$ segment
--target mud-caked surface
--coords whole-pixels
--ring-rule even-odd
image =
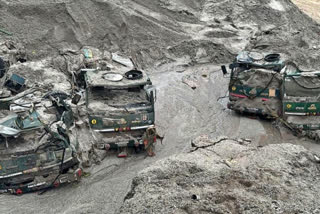
[[[230,60],[230,56],[245,48],[267,51],[276,51],[286,53],[292,58],[301,63],[318,65],[317,52],[319,45],[319,26],[302,12],[289,0],[244,0],[235,2],[231,0],[224,1],[204,0],[200,1],[184,0],[175,1],[167,0],[154,1],[150,0],[111,0],[107,1],[99,0],[48,0],[42,1],[28,0],[0,0],[1,28],[13,33],[13,38],[25,44],[28,58],[33,59],[50,55],[55,55],[63,49],[78,49],[87,45],[111,51],[121,50],[131,55],[142,65],[153,65],[157,59],[163,63],[183,57],[189,57],[193,61],[208,61],[221,63],[226,60]]]
[[[70,71],[77,72],[81,68],[84,57],[81,51],[85,47],[93,51],[93,58],[99,56],[109,61],[112,52],[119,52],[132,57],[140,69],[146,70],[157,89],[156,116],[157,131],[163,139],[162,144],[159,139],[155,149],[156,157],[150,158],[142,154],[131,154],[127,159],[118,159],[115,154],[104,154],[96,155],[88,154],[94,140],[83,119],[72,132],[82,141],[79,153],[84,153],[83,158],[87,157],[89,168],[85,168],[85,175],[80,183],[49,191],[42,195],[30,194],[20,197],[0,195],[0,213],[110,213],[146,211],[146,204],[135,204],[133,199],[143,193],[142,177],[153,170],[144,172],[132,185],[132,180],[139,171],[151,165],[156,161],[178,153],[184,153],[157,164],[154,172],[161,172],[161,163],[174,163],[177,171],[191,176],[195,173],[208,171],[208,175],[213,176],[213,171],[225,173],[227,178],[234,175],[233,180],[216,176],[229,191],[240,197],[235,199],[224,192],[219,193],[222,199],[218,208],[213,204],[209,207],[218,211],[237,210],[245,209],[236,205],[246,199],[253,201],[256,195],[262,211],[267,208],[294,211],[289,202],[287,207],[280,202],[280,198],[288,202],[292,196],[268,189],[268,176],[280,184],[271,183],[271,187],[284,187],[287,191],[302,189],[306,198],[310,197],[310,203],[318,195],[312,187],[308,193],[305,187],[315,181],[303,181],[299,170],[308,169],[307,179],[316,174],[316,164],[309,158],[306,162],[311,168],[302,166],[294,167],[294,155],[297,159],[307,157],[299,153],[304,149],[290,145],[271,145],[264,148],[255,147],[270,144],[288,142],[302,145],[311,150],[320,151],[319,145],[306,140],[298,139],[285,129],[275,126],[269,121],[262,121],[240,116],[226,108],[228,79],[222,76],[220,69],[221,63],[230,63],[236,54],[243,49],[266,52],[282,52],[285,58],[294,60],[306,70],[312,70],[319,67],[319,25],[301,11],[290,0],[243,0],[239,1],[189,0],[107,0],[48,0],[42,1],[28,0],[0,0],[1,28],[13,33],[12,37],[0,32],[0,53],[11,65],[11,71],[30,77],[30,83],[42,82],[69,92],[70,85],[67,79],[71,80]],[[199,149],[195,152],[188,154],[192,139],[204,134],[211,138],[218,136],[227,136],[233,138],[252,138],[252,146],[239,145],[237,142],[219,143],[215,149],[220,148],[222,158],[205,149]],[[298,174],[291,190],[276,174],[258,172],[261,167],[269,168],[272,163],[276,173],[286,166],[290,167],[283,172],[284,181],[291,176],[291,172]],[[230,163],[217,164],[232,147],[231,154],[243,154],[248,162],[253,158],[257,163],[234,163],[226,157]],[[160,182],[155,190],[163,191],[172,184],[168,176],[168,186],[156,174],[150,176]],[[151,192],[146,192],[154,206],[155,213],[161,213],[160,200],[156,201]],[[200,172],[195,162],[195,172],[189,171],[183,161],[191,162],[199,158]],[[200,190],[207,183],[223,190],[216,181],[210,181],[203,176],[204,183],[194,186]],[[182,193],[199,195],[200,193],[187,192],[192,188],[187,184],[181,184],[187,188]],[[201,200],[191,200],[190,210],[195,209],[193,203],[202,203]],[[242,178],[249,187],[236,185]],[[253,171],[252,177],[249,170],[243,170],[241,166],[251,167]],[[177,213],[187,211],[179,205]],[[270,161],[264,164],[265,159],[258,159],[259,154]],[[137,195],[132,192],[133,186],[137,186]],[[171,166],[164,166],[170,175]],[[303,196],[294,196],[292,203]],[[169,195],[174,206],[177,201]],[[176,208],[170,206],[165,214]],[[77,112],[82,107],[72,106]],[[305,206],[312,212],[313,205]],[[202,164],[209,163],[210,167],[206,168]],[[119,211],[125,198],[125,206]],[[207,185],[212,194],[215,190]],[[254,175],[259,175],[255,183]],[[151,185],[152,179],[145,184]],[[277,203],[272,205],[274,199]]]
[[[319,174],[319,157],[300,146],[295,146],[288,144],[269,145],[261,148],[253,146],[249,142],[241,140],[220,139],[214,140],[203,136],[193,142],[194,149],[187,154],[175,155],[167,159],[163,160],[144,170],[133,180],[131,190],[126,197],[124,204],[119,213],[177,213],[181,214],[200,213],[301,213],[319,213],[318,189],[320,185]]]

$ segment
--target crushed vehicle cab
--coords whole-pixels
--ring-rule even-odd
[[[51,130],[47,125],[43,125],[39,118],[39,114],[34,111],[17,114],[12,113],[1,119],[0,124],[0,193],[10,193],[18,195],[35,191],[44,190],[75,181],[79,181],[82,172],[79,166],[79,160],[66,132],[63,128],[58,125],[56,132]]]
[[[283,81],[283,95],[282,99],[283,105],[283,115],[287,122],[295,128],[301,130],[311,131],[312,130],[320,130],[320,101],[319,97],[320,93],[320,71],[307,72],[301,71],[295,64],[291,63],[286,66],[284,74]]]
[[[272,112],[281,113],[281,92],[282,76],[280,73],[284,66],[279,54],[270,54],[264,55],[260,53],[250,52],[243,51],[237,56],[234,62],[229,66],[231,70],[229,86],[229,99],[228,108],[240,113],[259,115],[268,118],[272,118],[273,116]],[[223,67],[224,73],[226,73],[226,69]]]
[[[89,123],[93,131],[101,133],[103,137],[103,141],[96,146],[100,149],[118,149],[125,147],[144,148],[142,137],[148,128],[154,128],[155,120],[155,115],[154,106],[156,98],[156,91],[146,73],[137,69],[129,70],[124,68],[122,69],[114,69],[109,71],[97,70],[86,70],[85,74],[86,92],[86,105],[89,119]]]

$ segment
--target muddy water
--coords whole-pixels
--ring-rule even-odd
[[[84,178],[80,183],[49,191],[42,195],[28,194],[20,197],[3,195],[0,196],[0,207],[1,213],[117,213],[130,186],[132,178],[141,170],[158,160],[180,152],[187,151],[190,147],[191,140],[200,135],[206,134],[212,137],[223,136],[250,138],[254,140],[256,144],[261,146],[272,143],[287,142],[301,144],[312,150],[320,151],[320,146],[306,141],[298,140],[289,133],[284,136],[284,132],[274,127],[270,121],[263,121],[239,116],[226,108],[227,98],[217,99],[226,95],[228,79],[223,77],[218,66],[208,64],[184,68],[164,66],[151,74],[151,78],[157,87],[156,121],[160,135],[164,136],[163,143],[158,142],[156,149],[156,157],[152,158],[147,157],[143,154],[133,155],[126,159],[119,159],[112,155],[107,156],[100,164],[88,169],[90,176]],[[193,89],[181,80],[188,76],[197,88]]]
[[[28,42],[28,49],[36,59],[44,54],[67,47],[74,49],[83,45],[100,46],[102,42],[108,51],[117,50],[121,47],[126,50],[128,46],[133,50],[142,48],[140,60],[144,60],[146,64],[155,64],[150,58],[163,59],[161,51],[154,47],[176,46],[175,60],[182,55],[189,55],[204,55],[200,61],[229,61],[229,50],[234,54],[248,46],[251,36],[261,46],[265,42],[271,47],[277,47],[290,54],[299,53],[298,60],[307,61],[301,55],[317,56],[317,48],[310,50],[301,42],[301,47],[297,47],[297,41],[302,40],[298,30],[304,31],[304,41],[311,41],[310,47],[318,47],[318,43],[313,45],[312,40],[318,40],[318,31],[289,4],[287,0],[281,2],[288,4],[287,13],[279,12],[278,4],[267,6],[271,1],[247,1],[242,5],[235,1],[200,1],[194,5],[190,0],[168,1],[114,1],[89,1],[49,0],[43,1],[3,0],[2,12],[6,18],[3,27],[13,32],[20,38]],[[121,205],[133,178],[139,170],[162,158],[188,150],[192,139],[205,133],[211,137],[225,135],[231,137],[243,137],[253,139],[256,144],[261,146],[272,143],[288,142],[303,145],[311,150],[320,151],[319,145],[305,140],[299,140],[283,130],[274,127],[271,122],[242,117],[225,108],[228,98],[216,100],[226,95],[228,79],[223,77],[217,65],[207,64],[190,67],[184,67],[180,65],[164,65],[157,69],[150,69],[151,77],[158,90],[158,100],[156,106],[157,125],[160,135],[164,136],[163,144],[158,143],[155,158],[147,158],[143,155],[134,155],[126,159],[119,159],[112,155],[105,158],[101,163],[88,170],[91,175],[83,179],[81,183],[50,191],[42,195],[30,194],[19,197],[0,195],[0,213],[116,213]],[[258,26],[268,29],[270,24],[281,27],[283,31],[259,36]],[[193,89],[181,81],[188,75],[197,87]],[[178,43],[190,37],[195,40],[205,40],[194,43]],[[223,44],[227,50],[217,50],[217,44]],[[224,58],[214,57],[219,51],[224,53]],[[316,65],[319,60],[310,60]],[[188,12],[185,16],[181,8]],[[242,17],[247,17],[243,23]],[[206,51],[209,57],[204,56]],[[268,20],[271,16],[276,18]]]

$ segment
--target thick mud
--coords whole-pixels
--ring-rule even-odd
[[[102,0],[48,0],[42,1],[12,0],[0,0],[1,28],[14,33],[13,37],[0,34],[0,41],[10,40],[24,45],[27,61],[34,61],[40,63],[39,59],[51,59],[57,57],[62,50],[78,50],[85,46],[92,46],[108,52],[120,51],[134,58],[139,66],[147,71],[157,88],[156,123],[159,134],[164,137],[162,143],[158,141],[155,152],[156,156],[151,158],[141,154],[133,154],[125,159],[119,159],[113,154],[108,155],[98,164],[94,164],[89,168],[84,170],[88,173],[79,184],[74,184],[49,191],[42,195],[30,194],[19,197],[0,194],[0,213],[118,213],[127,194],[130,190],[132,180],[139,171],[164,158],[189,151],[193,139],[206,133],[209,137],[226,136],[233,138],[249,138],[258,146],[286,142],[302,145],[313,151],[320,151],[320,146],[306,139],[298,139],[285,129],[276,127],[272,122],[240,116],[226,108],[228,78],[223,77],[219,66],[224,63],[230,63],[237,52],[244,49],[268,52],[280,52],[311,70],[319,65],[320,27],[288,0],[262,0],[222,1],[204,0],[200,1],[184,0],[173,1],[167,0],[110,0],[106,1]],[[44,73],[49,71],[43,68]]]
[[[249,214],[262,213],[319,213],[319,200],[318,202],[319,168],[318,156],[300,146],[295,146],[291,144],[284,144],[268,145],[264,147],[251,146],[249,141],[224,138],[211,139],[206,136],[201,136],[193,141],[193,148],[189,153],[174,155],[167,159],[160,161],[140,173],[133,180],[131,190],[125,200],[121,213],[177,213],[181,214],[194,213],[245,213]]]

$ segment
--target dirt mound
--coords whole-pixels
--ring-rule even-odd
[[[65,0],[25,1],[1,0],[1,27],[12,33],[15,40],[20,41],[26,46],[28,59],[37,59],[41,57],[57,54],[59,50],[67,48],[78,50],[87,45],[110,51],[121,51],[133,56],[142,65],[151,65],[158,61],[176,60],[179,55],[190,55],[193,59],[195,51],[200,57],[199,62],[227,62],[230,58],[230,53],[234,54],[243,49],[256,49],[273,52],[282,52],[287,53],[300,62],[318,63],[316,51],[319,47],[319,27],[309,17],[304,14],[289,0],[244,0],[235,2],[231,0],[223,1],[204,0],[200,1],[184,0],[175,1],[171,0],[154,1],[150,0],[109,1],[93,0]],[[172,47],[178,51],[172,54]],[[203,51],[203,47],[208,47],[208,51]],[[4,39],[5,34],[0,35]],[[216,54],[222,54],[218,58]]]
[[[301,147],[288,144],[275,145],[259,148],[249,145],[248,141],[242,140],[238,141],[225,139],[212,140],[202,136],[193,142],[194,149],[188,154],[177,155],[161,161],[142,171],[132,182],[132,188],[126,198],[120,213],[251,213],[314,213],[319,212],[318,188],[320,187],[319,177],[319,157]]]
[[[100,1],[96,0],[88,1],[84,0],[76,1],[64,0],[58,1],[52,0],[40,1],[12,1],[4,0],[0,2],[2,6],[0,10],[3,15],[1,21],[2,27],[14,33],[14,37],[18,40],[22,40],[26,45],[29,58],[34,59],[52,54],[56,54],[58,50],[66,48],[79,49],[84,45],[88,45],[111,51],[118,50],[122,50],[128,53],[138,50],[147,52],[150,56],[160,54],[158,47],[162,47],[166,44],[171,44],[179,40],[188,38],[176,21],[162,15],[132,1],[127,3],[116,1]],[[158,19],[167,19],[160,22]]]

